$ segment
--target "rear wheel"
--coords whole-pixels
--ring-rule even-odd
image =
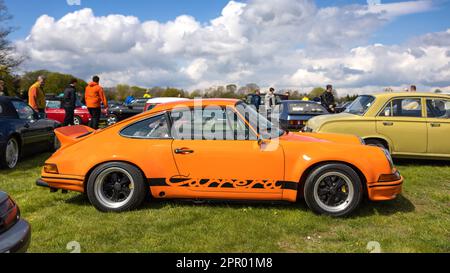
[[[19,160],[19,154],[20,156],[19,149],[19,145],[17,139],[13,137],[9,138],[6,144],[5,148],[0,156],[0,163],[1,167],[11,169],[15,168]]]
[[[310,174],[305,183],[304,192],[305,200],[310,209],[319,214],[323,214],[336,217],[345,217],[352,213],[359,205],[363,196],[363,189],[361,180],[356,172],[348,166],[343,164],[329,164],[318,167]]]
[[[92,173],[89,178],[87,186],[87,195],[92,205],[102,212],[120,212],[132,210],[138,208],[144,201],[148,191],[144,178],[139,169],[129,164],[118,162],[114,163],[106,163],[96,168]]]
[[[82,125],[83,123],[81,118],[77,116],[75,116],[74,119],[73,123],[75,124],[73,125]]]
[[[365,140],[366,145],[379,147],[385,149],[389,151],[389,148],[387,144],[383,141],[376,139],[369,139]]]

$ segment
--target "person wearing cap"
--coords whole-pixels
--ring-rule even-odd
[[[76,93],[76,89],[77,79],[72,79],[70,82],[69,86],[64,90],[64,93],[62,105],[65,111],[64,127],[65,126],[74,125],[74,113],[76,106],[77,97]]]

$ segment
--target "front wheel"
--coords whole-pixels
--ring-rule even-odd
[[[92,205],[102,212],[120,212],[132,210],[137,208],[144,202],[148,190],[146,186],[145,180],[140,170],[133,166],[125,163],[118,162],[116,163],[106,163],[96,168],[92,173],[89,178],[87,186],[87,195]]]
[[[16,166],[19,160],[20,153],[18,141],[14,137],[10,137],[7,142],[4,150],[0,156],[0,166],[3,167],[10,169],[14,169]]]
[[[363,189],[361,180],[356,172],[348,166],[343,164],[328,164],[319,167],[310,174],[305,183],[304,192],[305,200],[310,209],[317,213],[337,217],[344,217],[349,215],[360,205],[363,195]]]

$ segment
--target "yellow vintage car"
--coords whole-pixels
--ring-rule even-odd
[[[401,158],[414,158],[450,160],[450,95],[427,93],[408,93],[385,93],[359,96],[342,114],[317,116],[309,121],[303,131],[310,132],[351,134],[361,137],[367,144],[383,147],[389,150],[394,157]]]

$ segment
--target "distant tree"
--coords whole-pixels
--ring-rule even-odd
[[[147,89],[145,88],[140,87],[136,86],[133,86],[129,89],[131,89],[131,92],[134,97],[138,98],[142,98],[144,96]]]
[[[77,87],[77,91],[83,93],[87,84],[85,81],[74,76],[69,74],[63,74],[55,72],[51,72],[46,70],[40,70],[28,72],[24,74],[20,77],[20,90],[27,91],[32,84],[36,82],[37,78],[41,75],[45,76],[46,80],[43,89],[46,94],[53,94],[57,95],[63,92],[69,83],[72,78],[77,78],[78,82]]]
[[[202,91],[197,89],[198,90],[194,90],[191,94],[190,92],[189,98],[193,99],[195,98],[199,98],[203,97]]]
[[[229,93],[236,93],[237,89],[237,85],[235,84],[230,84],[226,86],[226,92]]]
[[[443,93],[441,89],[436,89],[434,92],[434,93],[439,94]]]
[[[7,26],[7,22],[11,20],[12,16],[10,15],[6,6],[4,0],[0,0],[0,73],[8,72],[12,70],[18,66],[23,60],[23,58],[18,56],[14,51],[15,49],[11,42],[7,38],[13,30],[13,28]]]
[[[320,87],[318,87],[314,88],[309,94],[308,97],[312,99],[317,98],[315,97],[320,97],[326,90],[324,88]]]
[[[118,100],[124,101],[128,96],[132,95],[131,90],[129,85],[123,84],[118,84],[115,89],[117,95],[116,96]]]
[[[168,87],[161,95],[161,97],[184,97],[184,91],[176,88],[172,88]]]

